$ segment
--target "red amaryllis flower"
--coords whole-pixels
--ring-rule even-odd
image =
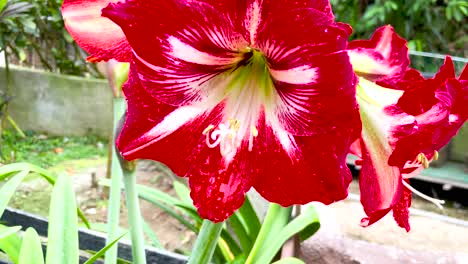
[[[433,78],[425,80],[416,70],[407,68],[409,62],[406,44],[390,27],[386,26],[377,30],[370,41],[351,42],[349,46],[353,64],[357,73],[361,75],[357,89],[357,96],[363,128],[361,139],[353,145],[352,151],[360,157],[362,167],[360,177],[361,201],[368,216],[361,222],[365,227],[377,221],[393,209],[394,218],[399,225],[409,231],[408,208],[411,203],[411,191],[415,191],[408,183],[408,179],[428,167],[429,162],[437,156],[437,151],[449,142],[468,118],[468,71],[466,67],[460,77],[456,79],[452,60],[448,57],[439,71]],[[371,65],[382,65],[382,69],[364,68],[358,63],[373,61]]]
[[[128,48],[119,48],[128,42],[131,48],[131,70],[129,80],[124,88],[128,103],[128,111],[125,124],[118,140],[118,146],[125,159],[147,158],[162,161],[178,175],[188,177],[194,203],[202,217],[215,221],[223,221],[242,205],[247,191],[253,186],[267,200],[286,206],[318,201],[328,204],[346,198],[348,185],[352,178],[344,161],[350,145],[360,134],[360,125],[355,96],[356,79],[345,50],[351,29],[348,25],[335,23],[328,1],[290,0],[259,1],[213,0],[190,1],[186,0],[136,0],[110,4],[101,11],[104,18],[99,18],[96,12],[106,1],[81,1],[64,1],[63,14],[68,22],[68,27],[77,41],[91,53],[94,60],[112,57],[127,58]],[[110,40],[103,43],[90,41],[99,37],[100,23],[109,27],[107,17],[119,25],[125,35],[102,35]],[[78,22],[90,18],[95,21],[93,34],[88,35]],[[76,14],[66,11],[70,8],[75,9]]]

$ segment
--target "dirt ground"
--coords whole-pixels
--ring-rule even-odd
[[[346,200],[329,206],[314,204],[319,212],[322,227],[318,233],[303,244],[304,259],[309,263],[329,264],[340,263],[377,263],[381,264],[406,263],[468,263],[468,227],[464,221],[455,221],[451,218],[440,217],[440,212],[436,207],[414,198],[414,207],[426,210],[415,209],[411,211],[411,222],[412,230],[408,233],[397,226],[390,214],[379,222],[367,228],[362,228],[359,224],[364,214],[363,210],[355,194]],[[103,187],[96,184],[99,178],[105,177],[105,164],[77,171],[73,171],[78,202],[81,208],[90,221],[96,223],[105,223],[107,215]],[[141,205],[144,218],[150,225],[162,243],[165,249],[178,252],[187,252],[191,247],[196,237],[194,233],[187,229],[174,219],[150,203],[143,201]],[[139,163],[137,174],[139,183],[153,187],[175,196],[170,177],[166,175],[166,171],[153,162],[145,161]],[[50,193],[50,188],[42,181],[33,180],[23,185],[16,201],[26,201],[29,207],[28,211],[32,211],[39,203],[35,197],[32,201],[30,195],[39,192]],[[456,215],[463,220],[468,220],[468,210],[462,209],[446,208],[450,215]],[[124,202],[122,202],[121,220],[122,226],[127,227],[126,213]],[[357,194],[357,185],[353,183],[349,192]],[[102,224],[95,227],[105,228]],[[424,211],[429,209],[435,212]]]

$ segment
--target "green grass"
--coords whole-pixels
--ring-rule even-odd
[[[2,137],[0,162],[4,163],[19,162],[28,162],[46,168],[50,168],[71,160],[92,159],[101,159],[107,155],[107,140],[94,136],[50,136],[28,131],[25,132],[28,137],[22,138],[12,131],[4,131]]]

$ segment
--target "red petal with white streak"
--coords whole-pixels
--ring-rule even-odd
[[[276,90],[282,100],[276,107],[275,111],[279,116],[281,122],[286,129],[293,134],[302,136],[323,133],[332,130],[340,124],[346,122],[352,118],[357,105],[355,97],[355,86],[357,81],[350,64],[346,52],[340,52],[324,56],[318,55],[309,57],[305,54],[300,63],[292,59],[301,56],[292,52],[284,61],[291,60],[287,62],[279,61],[276,65],[272,65],[271,73]],[[273,66],[287,66],[285,70],[278,70]]]
[[[124,87],[124,91],[128,104],[128,111],[126,120],[117,142],[118,147],[124,157],[129,160],[140,158],[146,158],[156,160],[165,164],[175,173],[180,176],[188,177],[191,189],[191,195],[200,215],[215,222],[224,220],[243,204],[246,191],[251,187],[250,181],[255,176],[246,172],[251,170],[244,167],[251,163],[241,157],[235,159],[226,167],[218,149],[208,148],[205,142],[205,136],[201,135],[205,128],[212,123],[217,123],[221,112],[222,106],[213,109],[211,113],[202,113],[186,119],[181,125],[177,119],[181,116],[171,116],[177,111],[184,111],[182,107],[178,108],[157,101],[146,92],[141,85],[132,66],[129,80]],[[191,115],[188,110],[185,115]],[[245,149],[244,153],[249,153]]]
[[[466,121],[468,117],[468,85],[464,85],[462,80],[456,80],[454,70],[453,63],[449,57],[434,78],[412,83],[407,89],[396,105],[388,110],[395,111],[404,112],[415,116],[417,123],[415,129],[410,135],[402,136],[396,135],[397,140],[394,151],[389,160],[389,164],[402,167],[407,162],[412,162],[419,153],[425,154],[428,159],[432,158],[434,153],[448,143]]]
[[[247,45],[240,34],[235,32],[227,14],[221,13],[209,4],[197,1],[162,1],[158,0],[146,1],[140,0],[108,5],[103,11],[103,15],[108,17],[121,26],[134,50],[142,84],[149,93],[160,100],[173,105],[186,105],[206,98],[208,91],[204,89],[206,83],[225,70],[232,67],[243,58],[238,53],[241,49],[245,49]]]
[[[348,44],[348,52],[354,69],[357,74],[364,77],[369,80],[377,81],[384,86],[391,86],[404,75],[409,64],[407,41],[396,34],[391,26],[384,26],[376,30],[370,40],[361,40],[353,41]]]
[[[350,172],[346,165],[346,157],[350,145],[360,133],[358,113],[355,112],[356,117],[352,118],[338,126],[335,130],[329,133],[310,136],[292,136],[285,132],[285,136],[283,137],[270,129],[260,127],[260,131],[265,131],[256,138],[258,144],[254,145],[253,153],[257,154],[250,160],[257,165],[258,176],[253,184],[254,188],[267,200],[286,206],[290,206],[294,204],[305,204],[312,201],[317,201],[327,204],[347,198],[347,188],[352,179]],[[290,145],[294,149],[293,153],[284,150],[284,145]]]
[[[388,115],[380,105],[375,104],[375,100],[370,92],[378,92],[390,103],[392,98],[395,103],[398,98],[399,91],[392,92],[392,90],[380,87],[370,82],[361,79],[358,89],[358,100],[360,107],[362,126],[362,138],[360,142],[360,150],[362,157],[362,168],[360,172],[359,181],[361,196],[361,202],[368,217],[363,219],[361,223],[364,227],[370,225],[386,215],[401,198],[402,183],[401,170],[399,167],[389,166],[388,160],[392,152],[393,140],[395,135],[405,135],[411,133],[416,122],[413,117],[402,113],[398,115]]]
[[[327,54],[346,49],[347,40],[351,32],[349,25],[333,22],[333,18],[313,8],[301,8],[293,9],[284,7],[281,12],[276,12],[263,16],[255,32],[255,38],[251,37],[255,42],[250,44],[262,51],[266,55],[273,68],[289,68],[290,64],[296,63],[318,54]],[[294,57],[291,53],[295,53]]]
[[[128,62],[131,57],[131,48],[127,41],[125,36],[120,27],[107,18],[101,16],[101,9],[112,2],[118,2],[118,0],[64,0],[62,7],[62,13],[67,30],[79,45],[91,55],[87,59],[92,62],[105,61],[113,59],[123,62]]]

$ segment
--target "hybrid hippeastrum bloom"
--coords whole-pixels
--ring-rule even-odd
[[[409,185],[409,178],[419,173],[422,169],[427,168],[430,161],[437,158],[437,151],[447,144],[468,118],[468,67],[465,68],[460,76],[456,78],[452,60],[448,56],[436,76],[430,79],[424,79],[418,71],[409,68],[408,49],[405,41],[396,34],[389,25],[378,29],[369,41],[357,41],[349,43],[349,54],[356,73],[360,76],[356,95],[359,106],[362,123],[362,136],[352,147],[352,152],[362,158],[359,162],[362,167],[359,181],[361,193],[361,201],[368,216],[362,220],[362,225],[367,226],[379,220],[391,210],[398,225],[410,231],[408,208],[411,203],[411,191],[415,192],[436,203],[441,202],[419,193]]]
[[[192,197],[200,215],[213,221],[223,221],[243,204],[246,192],[253,186],[267,200],[286,206],[318,201],[328,204],[346,198],[348,185],[352,179],[345,160],[350,146],[360,135],[360,124],[355,95],[356,80],[346,51],[347,39],[351,31],[348,25],[334,22],[329,1],[289,0],[129,0],[124,2],[108,1],[64,0],[63,13],[68,30],[81,46],[91,53],[90,61],[114,59],[131,62],[130,77],[124,88],[128,104],[127,118],[117,144],[125,159],[147,158],[163,162],[178,175],[188,177]]]

